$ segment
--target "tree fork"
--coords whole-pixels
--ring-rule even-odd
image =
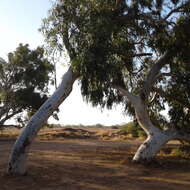
[[[147,109],[146,100],[142,99],[142,97],[133,95],[129,92],[121,87],[117,87],[116,89],[119,90],[120,94],[127,97],[130,102],[131,102],[135,109],[135,113],[137,120],[139,124],[146,133],[147,135],[147,139],[142,143],[138,149],[133,158],[134,163],[139,163],[146,164],[151,162],[152,161],[159,150],[170,140],[183,137],[179,136],[177,131],[172,129],[168,130],[161,130],[155,126],[153,124],[151,120],[147,111]]]

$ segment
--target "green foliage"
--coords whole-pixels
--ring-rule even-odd
[[[169,115],[172,122],[179,130],[184,129],[182,130],[189,133],[190,131],[189,125],[190,121],[190,110],[189,112],[190,106],[189,102],[190,92],[189,88],[190,84],[190,53],[189,55],[190,49],[190,17],[188,16],[183,16],[178,20],[178,24],[175,28],[175,35],[174,39],[175,43],[175,47],[174,45],[175,51],[174,51],[178,56],[174,59],[173,60],[173,64],[170,65],[171,72],[173,76],[168,82],[168,86],[167,89],[170,99],[168,99],[169,109]]]
[[[148,72],[157,59],[164,53],[169,53],[168,64],[163,70],[163,72],[170,72],[172,76],[158,80],[155,86],[165,92],[168,96],[157,95],[154,100],[149,105],[149,113],[154,124],[163,128],[168,121],[160,112],[165,109],[165,104],[169,105],[169,110],[170,121],[174,123],[178,122],[177,127],[184,128],[184,122],[189,123],[189,114],[188,109],[183,110],[186,102],[189,102],[189,70],[190,56],[189,52],[190,48],[190,4],[189,0],[140,0],[122,1],[117,7],[114,0],[105,1],[93,0],[57,0],[44,21],[41,30],[45,36],[50,49],[66,50],[70,57],[71,64],[75,72],[80,73],[81,87],[82,93],[85,98],[94,105],[106,106],[110,109],[113,104],[122,102],[129,113],[134,116],[134,110],[118,93],[113,87],[118,85],[127,89],[134,94],[139,94],[145,80]],[[181,101],[177,100],[177,96],[182,96]],[[174,111],[179,109],[179,112]]]
[[[1,82],[0,103],[1,110],[0,113],[0,123],[3,124],[7,120],[16,115],[23,112],[25,110],[29,112],[33,112],[39,108],[47,98],[48,86],[50,79],[50,74],[53,70],[53,67],[44,56],[44,48],[38,47],[34,50],[30,50],[28,45],[24,45],[20,44],[17,49],[13,52],[8,54],[8,62],[0,62],[0,84]]]
[[[142,129],[137,123],[138,122],[130,122],[125,125],[121,126],[121,127],[120,131],[124,134],[131,134],[133,138],[134,137],[145,137],[146,135],[144,131]]]
[[[14,76],[12,77],[15,83],[20,83],[18,82],[23,81],[24,87],[27,87],[36,88],[36,90],[43,90],[47,88],[47,84],[49,81],[49,75],[48,75],[51,70],[51,73],[53,68],[52,66],[44,56],[44,49],[40,47],[37,48],[33,51],[29,49],[28,45],[24,45],[20,44],[16,51],[8,54],[8,63],[11,67],[12,70],[14,70]]]

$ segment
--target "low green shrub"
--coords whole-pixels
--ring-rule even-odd
[[[120,131],[124,134],[131,134],[133,138],[134,137],[145,137],[146,135],[143,129],[135,122],[130,122],[126,124],[122,126],[121,125],[121,129]]]
[[[190,159],[190,145],[181,145],[181,146],[175,149],[173,149],[171,154],[174,156],[176,156],[187,159]]]

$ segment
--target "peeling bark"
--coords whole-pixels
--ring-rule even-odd
[[[45,102],[31,119],[28,124],[24,129],[13,146],[8,165],[8,174],[15,175],[25,175],[26,173],[26,163],[27,155],[29,151],[31,145],[38,132],[42,126],[52,114],[59,106],[69,95],[71,93],[73,84],[78,77],[78,74],[74,73],[70,67],[67,72],[63,75],[62,81],[58,88],[50,98]]]

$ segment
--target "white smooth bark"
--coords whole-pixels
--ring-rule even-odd
[[[74,83],[78,76],[77,74],[73,72],[71,68],[69,68],[67,72],[63,75],[62,81],[58,88],[54,93],[40,108],[34,115],[31,119],[28,124],[24,129],[21,134],[18,138],[14,145],[12,149],[8,166],[8,173],[12,175],[24,175],[26,172],[26,164],[27,154],[29,151],[30,146],[36,136],[38,132],[42,126],[52,114],[59,106],[69,95],[72,90],[73,83]]]
[[[156,132],[153,136],[149,135],[145,141],[140,146],[134,156],[133,159],[134,162],[143,163],[148,163],[152,161],[155,156],[160,150],[169,140],[173,139],[173,135],[171,134],[170,136],[169,134],[167,135],[163,132]]]
[[[119,90],[120,94],[127,97],[130,102],[131,102],[135,109],[135,113],[137,118],[137,120],[139,124],[143,129],[146,132],[147,136],[151,135],[151,137],[154,133],[158,133],[161,131],[158,128],[153,125],[150,119],[146,108],[146,104],[145,101],[144,101],[140,98],[142,97],[136,96],[132,94],[126,90],[120,87],[115,88],[118,90]]]
[[[178,133],[180,132],[176,130],[171,128],[167,130],[162,130],[155,126],[154,125],[150,119],[149,115],[148,115],[146,103],[140,97],[136,96],[136,101],[134,102],[133,103],[135,110],[137,120],[140,126],[143,128],[147,135],[147,139],[140,146],[134,156],[133,159],[134,162],[145,163],[151,162],[160,150],[168,141],[176,139],[181,140],[185,140],[189,139],[189,135],[184,135]]]
[[[173,140],[181,140],[190,141],[190,135],[188,134],[180,134],[180,132],[175,129],[170,129],[166,130],[160,130],[160,132],[157,132],[152,135],[149,134],[146,140],[141,144],[134,157],[133,156],[133,160],[134,162],[143,163],[148,163],[152,161],[156,155],[160,150],[168,141]]]
[[[122,95],[127,97],[134,107],[137,120],[139,124],[147,134],[147,139],[141,144],[132,160],[135,162],[144,163],[150,162],[164,145],[170,140],[179,138],[183,138],[185,137],[179,136],[177,131],[173,129],[167,130],[162,130],[154,126],[148,114],[146,103],[146,100],[142,100],[142,98],[141,97],[132,95],[130,92],[119,87],[117,87],[117,88]]]
[[[160,75],[161,74],[159,74],[163,66],[165,66],[167,64],[170,57],[169,53],[167,52],[157,60],[150,70],[147,76],[147,78],[144,83],[144,85],[142,89],[141,96],[143,95],[144,100],[147,99],[150,93],[151,89],[156,81]]]
[[[137,120],[139,124],[147,134],[147,139],[141,144],[132,160],[135,162],[146,163],[151,161],[159,151],[169,140],[173,139],[175,134],[173,131],[174,130],[168,131],[170,130],[166,131],[161,130],[153,125],[152,121],[151,121],[147,111],[146,104],[139,96],[138,99],[134,104]]]
[[[141,91],[140,96],[135,96],[126,90],[120,87],[116,87],[116,88],[120,93],[122,95],[127,97],[127,98],[131,103],[134,107],[137,120],[139,124],[147,134],[147,138],[144,143],[140,146],[135,155],[133,159],[136,162],[147,162],[151,161],[156,154],[169,140],[176,139],[187,140],[190,135],[183,135],[179,134],[179,131],[172,129],[166,131],[162,130],[155,126],[154,125],[150,119],[147,109],[147,104],[148,98],[156,80],[158,80],[161,76],[168,75],[168,73],[160,73],[163,66],[165,66],[168,62],[170,58],[170,56],[168,52],[167,52],[157,60],[150,70],[144,83],[143,87]]]

